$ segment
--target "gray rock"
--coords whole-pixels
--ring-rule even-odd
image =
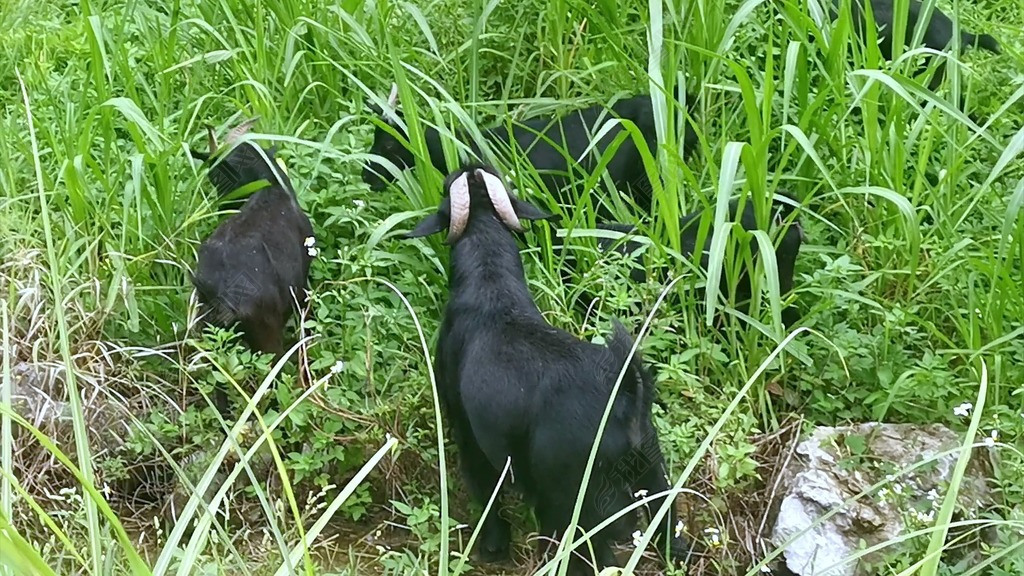
[[[957,453],[949,454],[903,475],[899,472],[946,451],[955,449],[962,443],[957,434],[941,425],[904,425],[868,423],[844,427],[820,427],[800,442],[781,476],[779,492],[782,496],[771,535],[772,544],[781,547],[789,539],[806,530],[785,548],[782,556],[788,569],[799,576],[868,576],[865,564],[877,562],[900,551],[897,544],[857,559],[850,558],[860,550],[897,539],[899,535],[928,525],[940,505],[957,460]],[[958,497],[959,506],[970,513],[989,500],[984,466],[974,457]],[[855,501],[849,501],[876,483],[887,480],[882,488]],[[816,524],[817,520],[832,510],[838,510],[830,518]]]

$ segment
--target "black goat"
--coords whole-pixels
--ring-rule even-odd
[[[192,151],[192,157],[210,164],[208,178],[221,195],[227,195],[241,187],[264,180],[269,184],[252,194],[237,213],[225,219],[199,248],[196,270],[192,277],[200,304],[209,309],[203,314],[202,321],[228,329],[238,325],[248,346],[257,351],[279,355],[285,351],[283,331],[297,302],[305,304],[309,267],[316,249],[311,223],[299,205],[287,174],[276,164],[275,148],[262,150],[253,142],[242,142],[221,158],[217,158],[218,146],[212,128],[208,127],[209,153]],[[225,143],[229,147],[252,126],[251,120],[230,131]],[[217,406],[223,412],[226,407],[226,396],[219,388],[216,393]]]
[[[805,236],[799,220],[794,219],[777,242],[775,253],[778,271],[780,296],[784,296],[792,290],[796,259]],[[706,211],[701,208],[680,218],[680,255],[689,258],[696,248],[702,218]],[[598,248],[602,253],[612,249],[624,255],[635,251],[642,247],[641,243],[626,236],[618,240],[598,238]],[[744,269],[738,279],[735,294],[736,310],[748,313],[752,293],[748,271]],[[747,201],[738,223],[746,231],[758,230],[753,203]],[[783,225],[793,211],[793,206],[775,199],[772,223],[777,226]],[[700,263],[701,268],[706,271],[709,263],[709,253],[714,227],[710,225],[704,238]],[[621,223],[599,223],[596,228],[620,232],[628,235],[635,232],[635,226]],[[782,311],[782,319],[785,326],[790,327],[799,320],[799,311],[791,305]],[[643,266],[633,266],[630,271],[631,281],[642,284],[648,278]],[[575,257],[566,255],[566,265],[563,269],[563,282],[569,282],[571,271],[577,267]],[[753,264],[760,255],[756,239],[751,237],[748,244]],[[734,199],[730,204],[729,218],[726,224],[737,221],[738,201]],[[584,310],[593,298],[585,293],[576,303]],[[727,274],[723,268],[719,287],[726,291]],[[666,270],[662,269],[660,275],[663,281],[666,277]],[[703,289],[698,294],[703,295]]]
[[[520,121],[503,122],[480,132],[497,154],[508,149],[522,156],[535,169],[548,193],[554,195],[564,204],[575,205],[575,197],[561,193],[568,186],[579,180],[579,168],[589,175],[597,166],[598,160],[623,128],[618,126],[608,131],[585,157],[585,152],[604,122],[616,118],[632,121],[643,135],[647,146],[653,156],[657,154],[657,138],[652,102],[649,95],[640,95],[616,102],[609,110],[604,105],[595,105],[553,117],[536,117]],[[653,191],[639,151],[630,136],[620,144],[607,166],[608,175],[617,189],[627,194],[645,211],[650,209]],[[401,171],[414,166],[414,154],[382,126],[377,126],[369,152],[391,162]],[[424,134],[431,164],[443,173],[447,171],[440,133],[434,127],[426,127]],[[391,172],[368,163],[363,170],[363,180],[375,190],[384,189],[393,179]],[[393,86],[388,102],[389,115],[372,103],[366,104],[399,134],[408,137],[392,118],[400,116],[397,107],[397,86]],[[688,122],[685,133],[684,151],[689,155],[698,148],[698,138]],[[467,143],[476,157],[482,157],[480,147],[463,131],[458,131],[459,139]],[[609,214],[606,207],[595,198],[596,208],[605,215]]]
[[[870,0],[871,10],[878,30],[879,50],[882,56],[888,60],[892,59],[892,41],[894,17],[894,0]],[[951,45],[953,36],[953,21],[935,5],[925,29],[922,41],[924,46],[939,51],[944,51]],[[997,54],[1001,51],[998,43],[995,38],[987,34],[977,35],[960,30],[960,43],[961,51],[976,45]],[[861,38],[867,39],[865,28],[867,17],[862,0],[851,0],[851,15],[853,19],[854,29]],[[915,0],[910,0],[904,36],[905,43],[910,41],[921,15],[922,2]],[[936,70],[929,83],[929,89],[936,90],[943,80],[946,63],[944,59],[936,66]],[[834,0],[830,12],[833,20],[838,19],[840,0]],[[921,69],[928,67],[926,62]],[[935,57],[929,56],[928,61]]]
[[[546,322],[528,291],[522,262],[513,232],[522,230],[519,220],[549,219],[553,216],[510,195],[493,168],[472,164],[448,175],[445,182],[446,195],[437,211],[424,219],[406,237],[415,238],[448,230],[447,243],[451,245],[449,296],[435,351],[435,375],[443,410],[460,453],[461,468],[473,498],[479,504],[486,503],[499,478],[507,459],[511,457],[512,481],[533,504],[543,536],[557,536],[568,525],[600,419],[633,341],[618,322],[606,347],[582,341]],[[637,354],[626,371],[603,434],[581,512],[580,526],[590,528],[631,503],[632,494],[643,489],[652,495],[667,490],[664,462],[650,413],[654,395],[653,380]],[[508,556],[511,527],[496,511],[489,514],[481,530],[481,558],[494,561]],[[679,561],[687,554],[686,540],[678,535],[674,508],[659,527],[659,549],[668,550],[671,558]],[[616,562],[609,544],[611,532],[601,531],[590,542],[602,567]],[[619,530],[636,517],[620,519],[614,526]],[[654,500],[653,510],[664,502],[664,497]],[[581,568],[578,557],[573,562],[574,570]]]

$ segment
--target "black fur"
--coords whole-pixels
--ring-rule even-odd
[[[299,205],[289,178],[274,162],[274,149],[260,151],[255,143],[248,141],[238,145],[219,162],[200,152],[192,152],[192,156],[211,164],[208,178],[223,196],[243,186],[264,180],[268,185],[252,194],[237,213],[226,218],[199,248],[196,269],[192,279],[202,306],[203,321],[228,329],[240,326],[245,341],[253,350],[280,355],[284,352],[284,328],[295,307],[295,300],[305,304],[309,267],[312,260],[304,241],[314,235],[310,221]],[[226,410],[227,399],[223,389],[217,389],[216,402],[222,413]]]
[[[557,117],[536,117],[518,122],[502,123],[480,132],[498,154],[514,144],[516,154],[522,156],[539,174],[548,193],[556,196],[563,204],[574,205],[576,196],[561,193],[566,187],[582,180],[579,176],[580,169],[589,174],[593,172],[601,155],[623,128],[617,127],[609,131],[587,156],[578,165],[575,160],[580,157],[590,144],[591,138],[605,121],[618,117],[635,122],[653,156],[657,155],[657,139],[651,99],[647,94],[617,101],[609,112],[603,104],[572,111]],[[631,138],[626,137],[607,166],[608,175],[618,190],[630,195],[642,210],[650,210],[653,188],[645,170],[640,153]],[[413,153],[383,128],[378,126],[369,152],[392,162],[402,171],[414,165]],[[425,140],[431,164],[441,172],[447,171],[440,133],[434,127],[425,127]],[[370,163],[363,168],[363,180],[375,190],[384,189],[393,179],[387,170]],[[685,153],[690,154],[698,148],[698,138],[688,123],[685,134]],[[481,152],[470,137],[461,130],[459,139],[467,143],[479,158]],[[595,196],[596,207],[603,215],[609,213]],[[387,121],[379,107],[369,104],[372,111]],[[696,101],[691,96],[687,102]]]
[[[779,295],[783,297],[792,290],[796,260],[803,240],[803,229],[795,218],[778,241],[775,252],[779,276]],[[690,257],[696,248],[701,219],[706,210],[700,209],[680,218],[681,254],[685,257]],[[638,250],[643,244],[626,236],[620,240],[598,238],[598,249],[605,252],[611,249],[624,255]],[[752,295],[748,271],[744,270],[738,280],[735,295],[736,310],[747,313]],[[747,201],[738,224],[746,231],[758,230],[753,204]],[[793,209],[792,205],[777,200],[773,202],[775,208],[772,219],[775,224],[780,224],[788,218]],[[596,228],[615,231],[630,235],[636,230],[633,225],[613,222],[598,224]],[[702,247],[701,268],[706,271],[709,263],[708,255],[714,230],[713,224],[706,233]],[[799,321],[800,316],[796,307],[790,306],[782,311],[783,324],[788,327]],[[647,281],[647,273],[641,265],[631,267],[630,275],[632,282],[641,283]],[[568,282],[572,271],[576,266],[575,259],[570,252],[566,259],[566,265],[563,270],[563,281]],[[749,246],[754,264],[759,256],[759,250],[756,239],[750,237]],[[730,203],[729,222],[735,222],[738,209],[738,200]],[[576,303],[584,310],[593,298],[589,295],[583,295]],[[720,290],[726,290],[727,274],[723,269],[720,284]],[[659,276],[663,282],[667,277],[667,269],[660,269]],[[702,289],[697,297],[703,297]]]
[[[870,0],[873,17],[878,28],[879,50],[882,56],[888,60],[892,60],[892,34],[894,19],[894,0]],[[922,40],[924,46],[939,51],[946,50],[952,42],[953,30],[953,21],[935,5]],[[987,34],[977,35],[961,30],[960,35],[961,51],[976,45],[995,53],[1000,53],[1000,47],[995,38]],[[917,0],[910,0],[904,39],[905,43],[911,39],[921,15],[922,3]],[[867,19],[862,0],[853,0],[851,4],[851,16],[853,17],[854,29],[861,37],[866,39],[865,26]],[[945,59],[937,66],[928,86],[933,91],[939,87],[944,77],[945,67]],[[834,0],[830,13],[833,19],[838,19],[840,0]],[[922,68],[929,66],[931,56]]]
[[[443,411],[460,454],[463,474],[476,504],[484,505],[492,492],[508,457],[512,460],[513,486],[522,491],[534,507],[543,536],[558,536],[569,522],[589,452],[610,393],[633,342],[618,322],[606,347],[586,342],[546,323],[529,293],[515,237],[496,215],[482,183],[474,174],[478,167],[493,173],[491,168],[473,164],[450,174],[445,183],[446,193],[456,176],[470,171],[470,211],[467,227],[451,248],[448,300],[436,347],[434,368]],[[631,503],[632,494],[644,488],[652,495],[668,489],[663,458],[651,417],[654,388],[653,381],[637,353],[627,369],[603,435],[581,513],[580,526],[590,527]],[[493,510],[482,528],[478,553],[485,561],[506,558],[509,551],[510,525]],[[601,531],[591,542],[601,567],[617,563],[609,546],[611,538],[628,532],[636,518],[627,516],[610,531]],[[682,560],[688,551],[685,539],[674,535],[677,514],[672,509],[659,529],[658,549],[668,549],[673,560]],[[438,232],[449,224],[448,194],[439,209],[407,235],[412,238]],[[542,219],[549,215],[513,197],[513,206],[519,218]],[[583,568],[577,558],[573,570]],[[656,510],[663,498],[650,505]]]

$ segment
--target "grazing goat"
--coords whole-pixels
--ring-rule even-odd
[[[878,27],[879,51],[886,60],[892,60],[892,40],[894,20],[894,0],[870,0],[872,14]],[[935,5],[923,36],[923,46],[938,51],[944,51],[951,45],[953,34],[953,21]],[[995,38],[987,34],[977,35],[961,30],[960,35],[960,43],[961,51],[969,47],[977,45],[996,54],[1000,53],[1000,47]],[[863,38],[867,38],[865,28],[867,17],[862,0],[851,0],[851,12],[855,31]],[[909,42],[921,16],[922,4],[919,0],[909,0],[909,8],[906,19],[905,42]],[[946,62],[944,58],[937,68],[929,83],[929,89],[935,91],[943,81]],[[840,0],[834,0],[830,12],[833,20],[838,19]],[[928,56],[929,61],[935,56]],[[927,67],[927,62],[922,68]]]
[[[778,270],[780,296],[784,296],[792,290],[795,265],[800,248],[805,236],[799,220],[794,219],[777,243],[775,254]],[[704,210],[697,210],[680,218],[680,254],[688,259],[695,251]],[[736,309],[744,313],[748,312],[752,293],[748,271],[744,269],[737,280],[735,295]],[[626,236],[618,240],[598,238],[598,248],[602,253],[612,249],[624,255],[634,252],[641,247],[641,243]],[[738,224],[746,231],[758,230],[753,203],[747,201]],[[772,223],[777,226],[782,226],[793,210],[790,204],[776,200]],[[709,263],[709,250],[714,230],[712,224],[707,231],[701,249],[702,254],[700,262],[701,268],[706,271]],[[635,232],[635,226],[626,223],[598,223],[597,229],[617,231],[627,235]],[[790,327],[799,320],[799,311],[791,305],[782,311],[782,319],[785,326]],[[630,271],[631,281],[638,283],[646,282],[648,276],[641,266],[633,266]],[[562,270],[564,283],[571,277],[571,270],[576,268],[575,258],[567,254],[566,265]],[[753,265],[759,256],[758,242],[752,236],[748,242]],[[739,201],[732,200],[727,224],[736,221]],[[585,310],[593,298],[585,293],[576,303]],[[727,274],[723,269],[719,289],[726,290]],[[779,192],[788,198],[788,193]]]
[[[536,171],[548,193],[556,196],[564,204],[575,205],[575,197],[562,194],[563,189],[579,180],[579,169],[589,175],[597,168],[598,160],[623,128],[619,125],[608,131],[585,157],[585,152],[604,122],[616,118],[632,121],[642,135],[651,154],[656,157],[657,139],[652,100],[647,94],[618,101],[608,110],[605,106],[595,105],[554,117],[536,117],[520,121],[505,122],[481,131],[483,137],[497,153],[510,148],[525,159]],[[616,150],[606,169],[616,189],[628,194],[642,210],[650,210],[653,190],[640,153],[632,138],[627,136]],[[401,171],[414,166],[414,154],[382,126],[378,126],[369,152],[391,162]],[[436,128],[425,127],[425,141],[431,164],[441,172],[447,171],[441,136]],[[399,117],[397,85],[393,85],[388,101],[389,115],[372,103],[366,104],[399,134],[408,138],[393,118]],[[370,162],[363,168],[363,180],[375,190],[384,189],[393,179],[392,174],[381,165],[375,168]],[[698,138],[687,122],[685,136],[684,151],[689,154],[698,148]],[[474,155],[482,157],[480,147],[463,131],[459,131],[459,139],[468,143]],[[596,208],[607,216],[607,207],[595,198]]]
[[[493,168],[472,164],[448,175],[444,184],[446,193],[438,210],[421,221],[406,237],[416,238],[448,230],[447,243],[451,245],[449,295],[435,351],[435,375],[443,411],[459,451],[462,470],[472,496],[477,504],[485,504],[498,481],[507,459],[511,458],[511,482],[532,502],[543,536],[557,536],[569,523],[588,457],[609,396],[632,346],[632,340],[618,322],[606,346],[585,342],[547,323],[529,293],[514,232],[522,231],[520,220],[550,219],[554,216],[510,195]],[[650,413],[654,395],[653,378],[636,355],[627,368],[602,437],[578,524],[588,529],[631,503],[632,495],[642,490],[653,496],[668,489],[665,465]],[[495,510],[487,516],[482,527],[479,554],[486,561],[504,559],[509,552],[510,526]],[[676,525],[675,511],[671,508],[659,530],[659,548],[676,561],[684,559],[688,548]],[[601,531],[590,540],[600,566],[615,565],[608,531]],[[635,516],[612,525],[619,529],[635,520]],[[654,510],[664,502],[664,495],[650,503]],[[578,556],[573,562],[574,570],[582,568]]]
[[[196,270],[192,277],[200,304],[207,308],[202,321],[224,328],[240,326],[246,343],[256,351],[280,355],[285,351],[283,331],[296,303],[305,303],[309,267],[315,251],[313,231],[310,221],[299,205],[287,174],[277,165],[274,148],[263,150],[253,142],[242,142],[218,159],[217,142],[212,128],[208,126],[209,152],[192,151],[193,157],[210,165],[208,178],[222,196],[244,186],[264,180],[269,184],[252,194],[237,213],[225,219],[199,248]],[[253,119],[231,130],[224,144],[229,147],[252,127]],[[216,396],[218,407],[223,411],[226,407],[226,395],[218,388]]]

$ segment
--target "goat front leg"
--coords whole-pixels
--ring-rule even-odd
[[[584,531],[594,526],[589,517],[586,501],[576,533],[568,535],[564,532],[570,520],[575,502],[576,494],[569,491],[550,490],[539,497],[535,511],[540,527],[540,537],[539,550],[543,558],[548,559],[557,547],[560,539],[568,538],[570,543]],[[576,576],[591,575],[595,573],[590,561],[594,561],[599,569],[617,565],[617,560],[611,548],[609,537],[603,531],[595,534],[586,542],[582,543],[570,553],[567,575]]]

